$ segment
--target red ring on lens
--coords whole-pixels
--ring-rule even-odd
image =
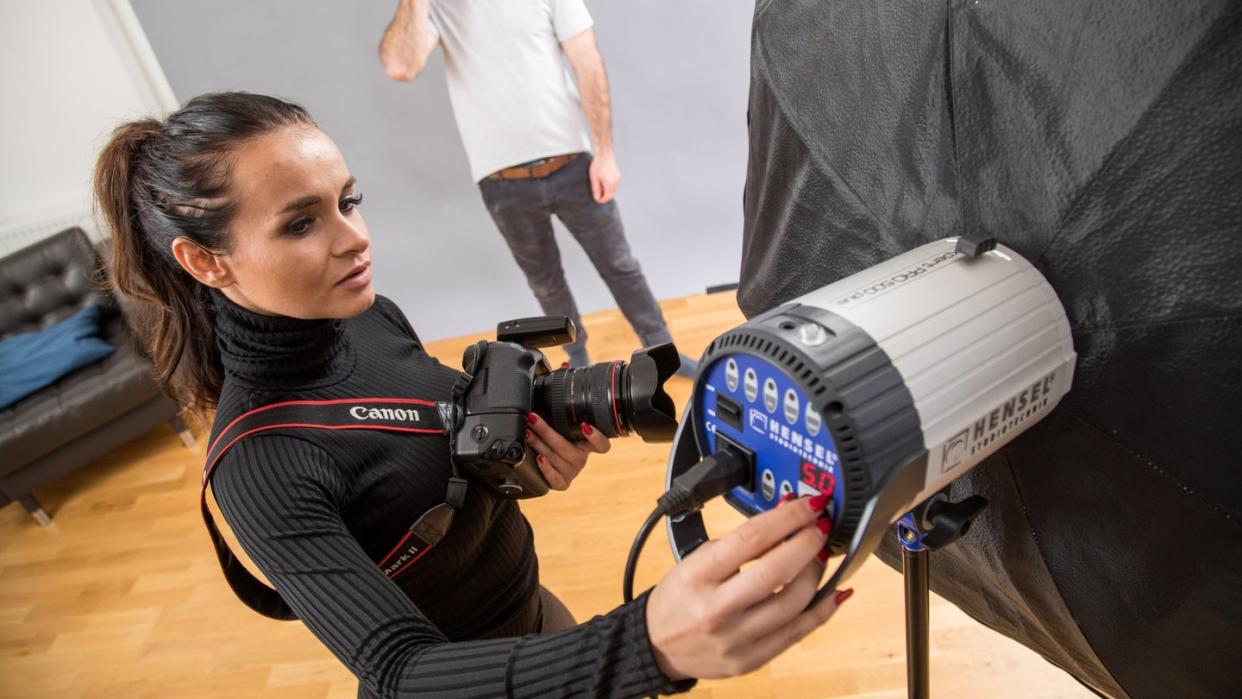
[[[610,396],[613,409],[615,430],[619,435],[623,435],[621,424],[617,407],[617,391],[615,390],[616,382],[615,382],[617,367],[622,363],[619,361],[615,361],[611,368],[609,384],[609,388]]]

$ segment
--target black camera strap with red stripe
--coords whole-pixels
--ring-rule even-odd
[[[207,503],[206,493],[212,473],[225,453],[242,439],[254,434],[276,430],[318,429],[333,430],[378,430],[401,433],[452,436],[451,404],[404,398],[350,398],[329,400],[299,400],[274,403],[244,413],[221,430],[210,445],[203,473],[200,500],[201,511],[226,579],[239,598],[255,611],[274,619],[289,620],[297,617],[276,591],[256,578],[232,552],[215,523]],[[408,569],[444,537],[452,523],[454,512],[464,504],[467,483],[450,457],[453,470],[444,502],[430,509],[415,521],[405,535],[377,565],[390,580]]]

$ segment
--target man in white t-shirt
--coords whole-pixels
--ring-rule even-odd
[[[612,145],[609,85],[592,29],[593,21],[582,0],[402,0],[380,43],[380,56],[390,78],[403,81],[414,80],[437,45],[444,47],[449,94],[474,179],[478,182],[485,204],[546,314],[570,316],[579,330],[575,342],[565,346],[572,367],[589,365],[585,342],[587,334],[566,281],[550,219],[555,214],[585,250],[645,347],[672,341],[656,300],[628,246],[614,197],[621,178]],[[693,373],[695,363],[683,355],[683,373]]]

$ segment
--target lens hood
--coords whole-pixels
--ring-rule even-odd
[[[674,344],[666,343],[634,351],[631,357],[626,377],[621,382],[624,403],[629,406],[629,427],[647,442],[671,442],[677,429],[674,402],[664,389],[664,382],[675,374],[681,363],[679,354]]]

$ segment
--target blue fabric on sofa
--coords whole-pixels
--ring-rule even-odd
[[[0,409],[6,408],[23,398],[55,382],[65,375],[105,357],[115,351],[115,347],[100,337],[100,309],[98,305],[87,305],[71,316],[40,331],[20,334],[0,341]]]

